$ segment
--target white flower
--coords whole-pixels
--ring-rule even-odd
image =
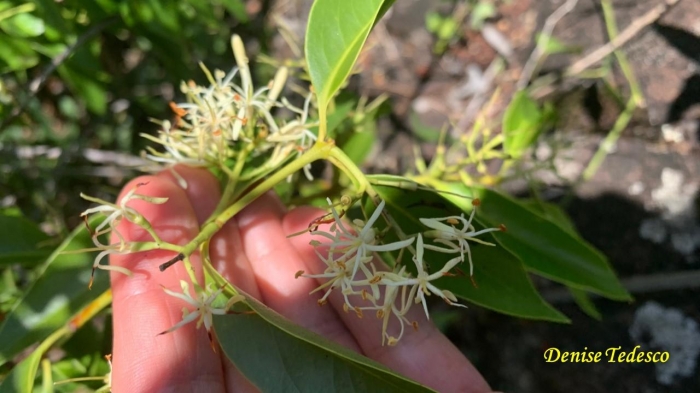
[[[286,99],[282,98],[282,104],[291,111],[297,113],[300,117],[287,123],[279,129],[272,129],[270,134],[267,139],[268,142],[277,143],[272,156],[272,161],[274,162],[285,159],[291,152],[296,152],[297,156],[301,155],[313,145],[317,138],[315,134],[309,130],[310,124],[307,124],[310,102],[313,95],[309,94],[302,109],[296,107],[290,104]],[[307,179],[312,181],[313,177],[310,171],[311,163],[304,166],[303,171]]]
[[[213,315],[222,315],[226,314],[232,305],[245,299],[242,295],[239,294],[232,297],[228,300],[224,307],[220,308],[213,307],[213,303],[222,293],[224,288],[223,286],[217,290],[213,291],[209,285],[205,290],[195,285],[195,297],[190,296],[189,285],[185,280],[180,281],[182,293],[175,292],[163,287],[163,289],[167,294],[182,300],[195,308],[191,311],[187,307],[183,308],[183,319],[175,325],[159,334],[160,335],[169,333],[176,330],[190,322],[197,320],[196,327],[200,328],[203,323],[211,338],[210,330],[213,323]]]
[[[447,290],[442,290],[438,288],[430,282],[449,274],[449,271],[460,262],[460,258],[454,258],[449,261],[437,272],[430,274],[425,270],[424,255],[424,245],[422,235],[419,233],[416,248],[416,253],[413,259],[417,269],[418,274],[416,278],[406,277],[391,273],[384,275],[380,282],[388,286],[417,286],[415,301],[417,303],[422,303],[427,318],[429,319],[429,315],[425,295],[432,293],[440,297],[449,304],[461,307],[467,307],[458,303],[454,293]]]
[[[425,248],[435,251],[450,253],[460,252],[460,260],[464,262],[464,254],[467,254],[470,267],[470,276],[473,276],[473,265],[470,247],[468,241],[471,241],[490,246],[494,246],[494,244],[481,240],[476,237],[485,233],[497,231],[505,231],[505,226],[502,225],[498,228],[488,228],[478,231],[473,227],[472,223],[477,207],[480,203],[478,199],[474,199],[472,203],[474,207],[468,220],[464,218],[463,214],[459,216],[450,216],[442,218],[419,218],[420,222],[433,230],[425,233],[426,237],[433,237],[435,242],[448,246],[449,248],[445,248],[432,245],[426,243]],[[462,223],[461,229],[458,229],[456,225]]]
[[[338,213],[332,205],[332,201],[328,198],[334,221],[330,229],[334,234],[322,231],[312,231],[311,234],[328,238],[330,242],[317,244],[329,247],[329,255],[341,254],[338,258],[332,257],[332,261],[341,261],[346,264],[347,269],[351,271],[350,280],[354,280],[358,270],[362,270],[367,277],[372,277],[373,273],[364,264],[371,260],[372,252],[382,252],[399,250],[413,243],[414,237],[387,244],[378,244],[376,231],[374,225],[379,217],[385,205],[384,201],[382,200],[366,223],[358,219],[354,221],[349,227],[342,221]]]
[[[370,310],[376,310],[376,314],[377,318],[382,319],[382,346],[387,342],[389,346],[394,346],[403,336],[405,329],[405,324],[410,324],[417,330],[417,322],[411,322],[405,317],[412,304],[412,300],[418,287],[414,285],[409,291],[407,286],[403,286],[385,285],[385,291],[382,305],[377,305],[375,301],[375,307],[364,307],[361,309]],[[398,336],[392,336],[387,332],[389,320],[393,314],[399,322],[400,328]],[[410,278],[410,274],[406,272],[406,267],[402,266],[400,270],[396,273],[390,273],[400,280]],[[395,304],[400,298],[400,305]],[[380,273],[381,276],[387,273]]]
[[[345,263],[340,260],[333,260],[330,256],[324,257],[316,250],[315,251],[320,260],[324,261],[327,266],[324,273],[312,275],[306,274],[302,271],[297,273],[296,278],[300,277],[328,280],[309,293],[314,293],[325,288],[329,288],[320,300],[318,300],[319,305],[325,304],[329,295],[334,288],[341,287],[341,291],[344,295],[346,304],[353,307],[347,295],[354,294],[352,281],[350,278],[350,274]]]
[[[151,234],[155,241],[159,241],[158,237],[153,230],[149,222],[137,211],[126,204],[132,200],[143,200],[150,203],[157,204],[165,203],[168,199],[163,197],[151,197],[135,193],[140,186],[146,185],[143,183],[139,183],[124,196],[118,204],[111,203],[98,198],[91,197],[81,193],[81,197],[89,201],[100,204],[99,206],[85,210],[81,215],[85,220],[85,224],[90,232],[94,244],[100,252],[95,259],[93,265],[91,278],[88,287],[92,286],[95,270],[98,268],[105,270],[117,271],[126,275],[132,275],[128,269],[122,267],[110,265],[103,265],[99,262],[106,256],[112,254],[124,254],[131,251],[129,244],[118,230],[117,227],[122,218],[124,218],[142,227]],[[94,230],[89,227],[88,222],[88,216],[91,214],[101,214],[107,216]],[[104,244],[99,241],[100,236],[108,234],[110,232],[114,232],[119,240],[119,242],[114,244]]]

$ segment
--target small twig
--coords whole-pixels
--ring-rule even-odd
[[[548,43],[551,36],[556,25],[563,17],[574,9],[578,2],[578,0],[568,0],[553,12],[547,19],[540,34],[540,39],[537,41],[536,46],[524,67],[517,85],[519,91],[525,88],[529,82],[544,52],[544,48]]]
[[[593,177],[609,153],[616,144],[625,128],[629,125],[633,113],[637,106],[643,106],[645,102],[641,88],[627,59],[624,53],[616,49],[614,54],[623,73],[628,82],[631,92],[631,96],[623,111],[619,116],[612,129],[600,145],[583,172],[580,181],[587,181]],[[602,8],[606,26],[610,38],[610,42],[614,42],[618,35],[613,6],[611,0],[601,0]]]
[[[637,35],[642,30],[660,18],[674,6],[680,0],[664,0],[663,3],[659,4],[640,17],[636,19],[616,37],[607,43],[573,64],[565,71],[565,75],[570,76],[578,74],[600,61],[625,44]]]
[[[612,152],[619,138],[628,125],[637,106],[634,98],[630,98],[625,108],[616,121],[611,130],[602,141],[583,172],[582,172],[580,181],[583,182],[591,179],[596,173],[608,154]]]
[[[691,289],[700,287],[700,270],[693,270],[668,273],[662,273],[640,276],[634,276],[620,280],[622,284],[631,294],[637,294],[650,293],[670,290]],[[542,297],[547,301],[551,303],[563,303],[572,301],[573,297],[567,288],[557,288],[552,290],[542,291]],[[592,293],[587,293],[591,296],[599,296]]]
[[[642,107],[646,106],[645,100],[641,88],[632,68],[625,54],[619,49],[613,52],[617,60],[623,74],[627,80],[630,87],[631,97],[635,104]],[[610,41],[613,41],[619,34],[616,21],[612,0],[601,0],[601,4],[605,23],[608,33]]]
[[[82,45],[95,35],[120,19],[115,16],[106,19],[95,24],[79,37],[74,44],[69,46],[60,54],[54,58],[41,74],[28,83],[27,87],[28,95],[20,105],[14,108],[10,114],[0,124],[0,133],[15,119],[23,113],[27,106],[37,93],[52,73]]]

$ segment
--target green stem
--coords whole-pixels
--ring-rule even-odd
[[[199,234],[183,248],[182,252],[186,257],[190,255],[197,249],[200,244],[209,239],[228,221],[246,206],[269,190],[290,175],[301,169],[306,165],[311,163],[319,159],[327,158],[333,145],[328,143],[318,143],[297,159],[287,165],[259,184],[249,192],[242,196],[220,213],[202,227]]]
[[[329,161],[342,171],[349,177],[353,184],[357,189],[357,193],[361,195],[366,192],[368,193],[370,197],[376,197],[376,193],[364,174],[350,158],[337,146],[333,146],[330,151],[329,156]]]
[[[634,98],[630,98],[624,111],[620,115],[616,121],[612,129],[601,143],[596,152],[589,162],[581,177],[581,181],[586,181],[593,177],[605,159],[610,150],[614,147],[622,132],[626,128],[630,121],[633,113],[636,108],[636,104]]]
[[[628,61],[624,53],[619,48],[613,52],[625,77],[630,85],[631,95],[634,101],[635,105],[641,106],[645,106],[644,98],[640,86]],[[606,26],[610,41],[612,41],[618,36],[618,30],[615,18],[613,5],[611,0],[601,0],[601,5]]]
[[[319,105],[319,128],[317,140],[317,144],[321,144],[326,143],[325,139],[327,134],[327,111],[328,103]]]
[[[232,203],[232,198],[239,180],[240,176],[246,162],[247,157],[250,152],[256,146],[250,143],[247,147],[241,150],[237,158],[236,164],[233,169],[233,171],[227,172],[228,180],[221,197],[214,211],[204,225],[208,224],[211,220],[224,210],[228,206]]]

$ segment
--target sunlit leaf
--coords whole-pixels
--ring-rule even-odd
[[[17,37],[36,37],[41,35],[44,33],[45,29],[44,23],[42,19],[28,13],[22,13],[10,18],[0,21],[0,28],[8,34]]]
[[[505,111],[503,120],[504,148],[505,152],[514,158],[520,158],[525,151],[536,139],[542,129],[543,117],[541,110],[535,101],[529,97],[526,91],[523,90],[516,93]]]
[[[246,301],[256,314],[241,314],[216,317],[214,323],[216,333],[225,354],[236,366],[246,378],[264,392],[287,392],[291,390],[300,392],[427,392],[431,390],[390,371],[385,367],[342,346],[307,330],[289,321],[248,295]]]
[[[581,48],[564,43],[555,37],[544,35],[538,34],[537,39],[538,44],[543,48],[543,53],[547,55],[555,54],[560,53],[572,53],[579,52]]]
[[[331,99],[347,78],[353,66],[370,31],[383,8],[385,0],[346,1],[326,0],[316,0],[311,9],[307,29],[305,47],[305,54],[312,82],[315,89],[320,110],[324,111]]]

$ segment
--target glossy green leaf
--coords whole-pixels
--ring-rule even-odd
[[[0,266],[10,264],[17,263],[29,265],[44,261],[50,254],[51,250],[41,247],[43,242],[46,242],[49,238],[45,233],[40,230],[36,224],[23,217],[15,216],[0,215]]]
[[[558,205],[539,200],[526,200],[519,202],[525,207],[536,214],[540,215],[549,220],[574,236],[580,238],[573,223],[565,211],[558,206]]]
[[[477,287],[472,284],[469,275],[469,267],[467,261],[459,267],[466,275],[453,277],[444,277],[437,281],[438,287],[450,290],[457,295],[473,303],[492,310],[517,317],[563,322],[568,322],[567,318],[544,301],[534,288],[521,262],[505,248],[498,246],[488,246],[476,243],[469,243],[474,263],[474,277]],[[386,203],[386,208],[393,218],[407,235],[416,234],[430,229],[421,224],[418,218],[437,218],[460,214],[465,211],[450,202],[442,195],[431,190],[417,189],[412,181],[397,176],[375,175],[369,177],[380,196]],[[425,259],[430,264],[431,272],[438,269],[455,255],[425,250]],[[399,239],[392,238],[394,232],[388,232],[384,241],[391,242]],[[493,243],[494,241],[489,233],[479,239]],[[387,186],[392,183],[399,184],[404,188]],[[474,227],[481,229],[478,223]],[[408,267],[413,268],[409,262]]]
[[[305,44],[305,54],[311,79],[316,92],[319,108],[324,111],[333,96],[348,77],[365,41],[379,14],[385,1],[381,0],[348,1],[326,0],[316,0],[310,11]]]
[[[104,292],[109,287],[109,275],[101,271],[96,272],[92,290],[87,289],[95,253],[63,254],[61,252],[94,247],[89,234],[84,226],[80,226],[58,247],[48,259],[46,268],[41,275],[28,290],[23,298],[6,318],[0,326],[0,366],[32,344],[43,340],[59,328],[84,307]],[[98,220],[93,220],[91,225],[95,224]]]
[[[267,392],[425,392],[433,391],[390,371],[384,366],[303,328],[289,321],[248,295],[246,301],[256,314],[238,314],[215,317],[214,322],[216,333],[224,352],[242,374],[262,391]]]
[[[526,91],[523,90],[516,93],[505,111],[503,120],[504,148],[505,152],[516,159],[522,156],[525,151],[536,139],[542,129],[543,117],[541,110],[535,101],[529,97]]]
[[[523,201],[523,205],[532,211],[545,217],[578,239],[581,239],[575,228],[574,224],[564,210],[557,205],[543,201],[537,200]],[[582,311],[594,319],[598,320],[602,320],[602,315],[595,305],[586,291],[568,286],[568,288],[576,303]]]
[[[488,227],[496,227],[503,224],[508,228],[507,233],[499,232],[495,236],[499,243],[523,261],[529,270],[552,280],[580,289],[590,291],[615,300],[631,300],[629,293],[624,289],[616,277],[605,256],[582,240],[549,219],[530,210],[510,197],[489,189],[474,187],[474,191],[481,201],[476,220]],[[472,195],[469,189],[461,184],[451,183],[444,189],[463,195]],[[462,198],[446,194],[447,198],[464,208],[470,203]]]

